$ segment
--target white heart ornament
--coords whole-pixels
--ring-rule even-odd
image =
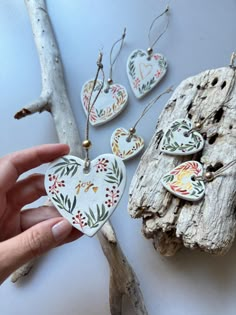
[[[166,59],[163,55],[155,53],[149,55],[146,51],[138,49],[133,51],[128,58],[127,65],[127,73],[131,87],[134,93],[137,98],[141,98],[154,88],[163,77],[166,73],[167,69],[167,63]]]
[[[49,197],[61,215],[67,219],[72,225],[83,233],[89,236],[93,236],[102,226],[108,219],[115,209],[125,189],[126,175],[125,165],[121,159],[111,154],[105,154],[99,156],[91,162],[89,174],[84,172],[84,160],[70,155],[64,156],[51,163],[45,174],[45,187]]]
[[[189,155],[201,151],[204,145],[204,140],[202,136],[199,132],[192,130],[192,122],[187,119],[178,119],[173,121],[171,125],[164,134],[160,145],[161,151],[167,154],[174,155]]]
[[[126,160],[131,158],[138,154],[143,148],[144,146],[144,140],[140,137],[135,134],[130,138],[130,141],[126,141],[129,136],[129,131],[123,128],[117,128],[113,133],[111,137],[111,147],[113,154],[114,154],[119,157],[123,160]]]
[[[90,124],[94,126],[103,124],[111,120],[117,116],[125,107],[128,101],[128,94],[126,90],[122,85],[118,84],[111,84],[108,86],[104,86],[101,91],[90,113],[89,118]],[[83,85],[81,93],[81,101],[86,115],[88,115],[88,110],[89,100],[93,86],[94,80],[89,80]],[[102,81],[98,79],[92,95],[90,104],[92,105],[95,98],[100,87],[101,89]]]
[[[202,166],[199,162],[195,161],[188,161],[179,165],[162,177],[161,182],[164,187],[171,193],[179,198],[190,201],[195,201],[200,200],[204,196],[205,192],[205,186],[203,181],[196,178],[203,175],[203,170]]]

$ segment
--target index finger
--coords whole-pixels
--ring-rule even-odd
[[[31,169],[39,166],[45,163],[48,163],[59,157],[63,155],[68,154],[69,150],[69,146],[65,144],[45,144],[47,145],[42,145],[9,154],[0,159],[0,191],[6,191],[13,186],[16,181],[21,174]]]

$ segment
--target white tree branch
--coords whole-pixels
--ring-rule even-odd
[[[136,315],[146,315],[148,314],[146,309],[141,291],[139,287],[139,283],[137,278],[129,263],[125,257],[119,244],[117,238],[115,242],[108,242],[103,232],[98,232],[98,237],[102,247],[104,253],[107,258],[108,262],[110,266],[110,309],[112,315],[121,315],[122,305],[122,300],[125,294],[130,301],[132,305]]]
[[[17,118],[21,118],[27,115],[27,110],[31,113],[38,111],[41,112],[45,110],[49,111],[52,115],[60,142],[69,144],[71,151],[70,153],[76,156],[83,157],[83,152],[77,126],[71,108],[66,89],[63,72],[63,67],[59,51],[44,0],[25,0],[32,26],[35,42],[38,52],[41,67],[42,77],[42,94],[43,98],[31,105],[18,112]],[[137,278],[120,247],[111,223],[107,222],[98,234],[99,241],[110,266],[111,277],[110,284],[111,315],[120,315],[122,307],[122,296],[127,295],[137,315],[147,315],[147,313]],[[18,271],[18,275],[23,275],[27,273],[27,267],[23,266],[24,270]],[[20,276],[13,276],[13,280],[17,280]],[[32,261],[28,266],[32,269]]]
[[[49,97],[45,98],[46,97],[40,97],[39,99],[28,105],[15,114],[14,118],[19,119],[38,112],[39,113],[40,113],[47,110],[48,111],[50,111],[49,101]]]
[[[23,277],[24,277],[29,274],[35,263],[36,259],[32,259],[32,260],[25,264],[13,273],[11,277],[11,281],[14,283],[16,282]]]

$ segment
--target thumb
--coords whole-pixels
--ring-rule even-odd
[[[55,247],[61,243],[65,240],[72,230],[72,226],[66,219],[58,218],[54,218],[42,222],[32,227],[20,234],[4,242],[0,243],[0,283],[6,279],[11,273],[24,264],[30,260],[34,258],[43,254],[49,250]]]

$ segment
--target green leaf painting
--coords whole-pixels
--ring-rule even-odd
[[[135,58],[139,55],[141,57],[145,56],[145,53],[143,51],[139,50],[135,50],[132,55],[131,54],[130,60],[128,65],[129,73],[134,80],[136,76],[135,65],[135,61],[134,63]]]
[[[95,228],[99,226],[99,223],[107,219],[109,212],[110,211],[107,211],[104,204],[102,204],[99,208],[99,205],[96,205],[96,210],[94,213],[91,208],[89,208],[89,212],[85,212],[85,216],[86,215],[88,220],[87,223],[90,228]]]
[[[122,181],[123,177],[123,173],[121,169],[120,170],[117,162],[115,159],[114,163],[110,163],[112,164],[112,167],[108,168],[109,172],[107,172],[107,175],[105,179],[106,182],[119,186]]]
[[[58,208],[62,209],[71,214],[72,214],[75,208],[76,204],[76,197],[75,195],[73,201],[71,201],[67,194],[65,197],[62,193],[59,194],[55,194],[52,198],[53,201],[57,204]]]
[[[193,187],[193,191],[192,191],[191,195],[201,195],[204,191],[204,185],[202,181],[197,181],[192,183]]]
[[[60,159],[64,161],[62,161],[54,165],[53,168],[55,168],[54,173],[54,174],[58,174],[59,177],[61,177],[64,175],[69,175],[72,177],[75,175],[78,169],[78,166],[81,166],[75,159],[71,158],[69,159],[65,157],[63,157]]]
[[[196,150],[194,149],[199,149],[202,144],[202,140],[198,134],[194,130],[193,132],[191,122],[184,119],[184,120],[175,121],[167,131],[164,136],[163,140],[162,147],[163,150],[167,150],[170,152],[182,151],[183,152],[190,152]],[[178,133],[182,137],[181,141],[178,135]],[[186,143],[186,140],[183,139],[188,139]]]
[[[171,182],[173,181],[174,177],[174,175],[167,175],[163,177],[163,179],[166,183]]]

